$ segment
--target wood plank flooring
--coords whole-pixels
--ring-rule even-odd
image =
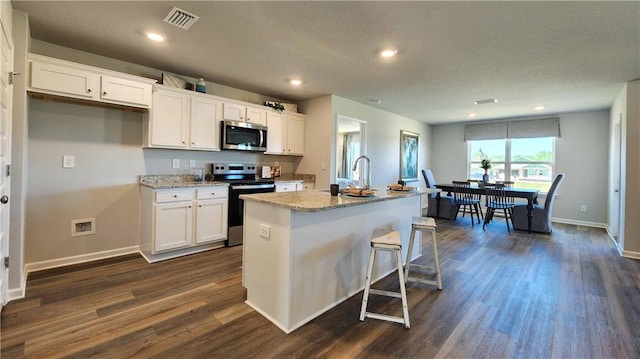
[[[226,248],[152,264],[135,255],[31,274],[28,279],[26,298],[8,303],[1,315],[1,358],[407,358],[640,358],[640,262],[620,257],[603,230],[569,225],[555,225],[552,236],[519,232],[508,234],[503,221],[494,221],[485,232],[479,225],[472,229],[467,217],[456,221],[438,220],[438,237],[444,289],[440,291],[429,285],[411,284],[407,287],[411,327],[408,331],[401,325],[370,319],[360,322],[358,318],[362,294],[358,294],[288,336],[244,303],[245,291],[241,285],[241,247]],[[401,316],[400,299],[372,296],[369,305],[370,310]],[[397,275],[391,274],[376,284],[377,288],[397,290]],[[424,255],[418,262],[430,263],[430,245],[425,245]]]

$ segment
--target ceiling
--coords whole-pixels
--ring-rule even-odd
[[[403,2],[389,1],[359,2],[318,1],[310,2],[126,1],[14,1],[13,8],[28,12],[32,38],[55,44],[209,81],[293,102],[333,94],[430,124],[469,121],[468,112],[478,113],[474,120],[525,117],[609,108],[625,82],[640,78],[640,2]],[[187,31],[162,21],[174,6],[199,16],[199,20]],[[153,43],[144,36],[149,30],[165,35],[165,43]],[[388,47],[397,48],[397,56],[382,60],[378,51]],[[473,101],[497,98],[498,103],[474,105]],[[304,84],[296,88],[287,82],[293,78],[301,78]],[[546,110],[533,110],[536,105],[546,105]]]

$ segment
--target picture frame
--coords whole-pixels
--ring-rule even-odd
[[[419,144],[419,135],[420,134],[408,131],[402,130],[400,132],[400,177],[402,181],[418,181],[418,166]]]

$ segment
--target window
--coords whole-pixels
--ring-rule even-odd
[[[523,188],[535,188],[543,192],[547,192],[553,180],[554,162],[555,137],[543,137],[539,138],[518,138],[491,140],[468,140],[468,175],[470,179],[482,179],[484,171],[480,166],[481,152],[490,158],[492,166],[488,171],[490,182],[501,181],[515,181],[514,187]]]

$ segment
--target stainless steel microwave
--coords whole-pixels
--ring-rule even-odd
[[[221,121],[221,148],[231,150],[261,151],[263,152],[267,150],[267,127],[261,125],[250,123],[234,121]]]

